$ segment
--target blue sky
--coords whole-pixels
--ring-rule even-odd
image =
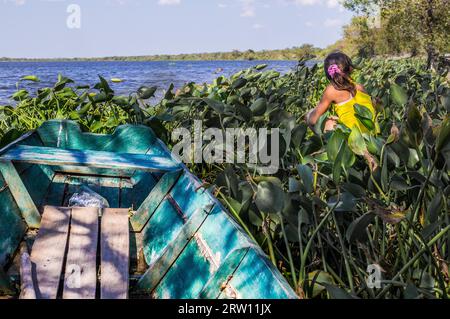
[[[350,21],[352,14],[341,7],[338,0],[0,0],[0,57],[89,57],[187,53],[241,50],[281,49],[308,43],[323,47],[336,41],[342,34],[342,26]]]

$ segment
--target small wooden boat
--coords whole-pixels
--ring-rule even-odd
[[[142,126],[126,125],[118,127],[112,135],[84,133],[75,122],[67,121],[47,121],[38,129],[25,135],[0,151],[0,292],[20,284],[22,298],[52,299],[56,298],[79,299],[102,298],[112,299],[131,298],[208,298],[249,298],[262,299],[296,298],[296,294],[263,252],[246,234],[211,193],[202,187],[202,183],[179,162],[149,128]],[[69,207],[69,199],[83,184],[107,200],[110,208]]]

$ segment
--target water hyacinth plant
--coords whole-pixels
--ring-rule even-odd
[[[188,164],[224,204],[242,227],[267,253],[302,298],[447,298],[450,292],[448,267],[450,258],[449,172],[450,164],[450,90],[447,76],[448,70],[427,71],[422,60],[358,60],[355,81],[363,84],[375,100],[380,135],[367,135],[340,125],[332,132],[323,133],[323,117],[312,132],[305,124],[304,115],[316,105],[327,83],[320,64],[309,69],[302,60],[296,69],[284,75],[260,65],[227,77],[220,76],[210,84],[189,83],[175,92],[171,85],[158,105],[150,105],[147,101],[156,93],[156,87],[143,87],[128,96],[115,96],[110,84],[103,78],[94,87],[78,86],[71,80],[60,76],[53,88],[41,88],[33,95],[19,86],[13,97],[17,105],[0,107],[0,127],[1,145],[5,145],[25,132],[38,127],[45,119],[66,118],[78,121],[85,130],[99,133],[110,132],[118,125],[125,123],[147,124],[170,146],[174,145],[169,133],[175,128],[183,127],[191,129],[195,120],[201,120],[204,128],[279,128],[282,134],[280,149],[280,168],[275,175],[260,175],[254,168],[244,164]],[[355,106],[355,114],[368,129],[376,125],[363,107]],[[361,156],[366,149],[376,158],[378,167],[373,173]],[[375,268],[381,272],[381,282],[373,287],[368,270]],[[25,77],[23,81],[38,81],[36,77]]]

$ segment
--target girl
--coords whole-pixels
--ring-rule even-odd
[[[372,112],[373,116],[372,120],[375,122],[375,110],[373,106],[371,98],[366,92],[363,86],[354,82],[351,76],[354,67],[350,58],[344,53],[337,51],[327,56],[324,62],[324,67],[326,76],[330,83],[325,90],[321,100],[317,106],[306,115],[307,124],[312,128],[321,116],[333,105],[336,116],[330,116],[327,120],[325,126],[325,131],[329,131],[334,129],[338,122],[346,126],[350,129],[356,129],[355,126],[363,133],[369,133],[369,131],[358,119],[355,115],[354,105],[359,104],[366,107]],[[375,159],[367,152],[364,156],[368,162],[370,169],[375,170],[377,166]]]

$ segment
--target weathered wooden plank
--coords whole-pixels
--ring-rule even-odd
[[[86,175],[95,176],[97,175],[115,177],[126,177],[130,178],[135,170],[131,169],[110,169],[94,167],[81,166],[67,165],[54,165],[50,167],[52,167],[55,172],[72,175]]]
[[[144,253],[146,260],[149,265],[159,258],[164,250],[172,240],[174,240],[184,225],[195,212],[201,209],[209,211],[214,203],[211,199],[204,191],[204,189],[198,189],[198,184],[185,174],[180,177],[166,198],[157,209],[143,230],[143,235]]]
[[[154,187],[143,202],[139,208],[130,220],[130,222],[134,231],[138,232],[142,231],[143,228],[159,206],[164,198],[167,194],[172,188],[179,178],[182,172],[180,169],[179,171],[171,172],[165,174],[161,179]]]
[[[138,287],[140,290],[149,292],[153,290],[163,277],[180,254],[186,247],[198,230],[207,217],[208,212],[200,209],[195,213],[191,217],[181,229],[177,236],[169,244],[168,242],[166,247],[158,259],[154,260],[154,262],[150,264],[148,269],[138,282]],[[186,280],[187,278],[182,279]]]
[[[151,295],[153,299],[191,299],[198,295],[210,276],[208,263],[202,262],[197,264],[198,258],[198,249],[194,241],[190,241],[186,248],[177,260],[177,262],[170,267],[164,278],[153,291]]]
[[[298,298],[295,293],[281,274],[273,265],[259,247],[251,247],[228,283],[235,290],[236,294],[235,298],[240,299],[294,299]],[[224,290],[218,298],[231,298]]]
[[[162,254],[169,243],[175,239],[182,228],[185,222],[182,216],[168,199],[164,199],[156,210],[151,219],[144,228],[142,232],[143,236],[143,249],[146,262],[150,265],[154,263]]]
[[[4,266],[9,261],[19,245],[26,230],[26,225],[21,216],[20,210],[10,192],[9,188],[5,188],[0,191],[0,268]]]
[[[128,215],[129,211],[126,209],[104,209],[103,212],[101,227],[101,299],[125,299],[128,297],[129,277],[129,220]]]
[[[98,235],[99,223],[98,225],[99,216],[99,212],[98,208],[86,207],[87,208],[73,207],[71,214],[71,221],[69,243],[65,269],[63,295],[63,299],[95,299],[96,293],[97,276],[96,259]]]
[[[33,282],[32,273],[32,266],[30,257],[27,251],[21,254],[20,265],[21,290],[19,298],[22,299],[36,299],[36,294]]]
[[[63,183],[76,185],[89,184],[108,187],[119,187],[132,189],[133,185],[129,179],[125,178],[104,176],[77,175],[66,174],[58,172],[54,175],[53,182],[56,183]],[[149,172],[145,174],[150,174]]]
[[[45,206],[40,229],[32,248],[31,261],[35,264],[36,278],[35,285],[37,299],[56,299],[62,270],[70,222],[70,208],[61,208],[50,206]]]
[[[235,250],[231,252],[214,273],[209,279],[198,296],[195,296],[201,299],[217,299],[222,293],[228,298],[232,299],[237,298],[237,291],[228,283],[232,278],[234,273],[243,259],[247,253],[249,248],[248,247],[244,247]]]
[[[165,295],[168,287],[179,287],[174,291],[170,292],[174,298],[197,298],[202,288],[216,271],[220,268],[224,260],[228,260],[228,256],[231,252],[235,252],[242,247],[252,245],[250,241],[238,231],[238,229],[227,214],[220,205],[216,205],[209,214],[206,220],[196,232],[193,239],[175,262],[171,268],[153,293],[153,297],[161,297]],[[194,273],[203,273],[198,278],[193,276],[185,276],[182,283],[178,282],[183,275],[184,269],[188,269]],[[227,276],[235,270],[231,268]],[[218,287],[216,297],[219,295],[220,291]],[[218,236],[218,230],[220,230],[220,236]]]
[[[14,198],[16,203],[20,210],[23,217],[30,228],[38,228],[40,224],[41,217],[36,206],[16,170],[13,164],[9,161],[0,161],[0,171]]]
[[[110,141],[102,146],[101,150],[107,151],[129,153],[142,154],[146,153],[146,152],[154,142],[156,138],[154,134],[149,128],[145,126],[133,125],[122,125],[117,127],[111,136]]]
[[[170,192],[171,196],[177,204],[183,213],[185,219],[189,218],[194,212],[201,208],[209,207],[213,204],[213,199],[205,189],[201,187],[202,185],[195,179],[191,173],[187,172],[181,176]]]
[[[174,162],[168,157],[141,154],[119,153],[99,151],[79,150],[70,150],[47,147],[23,146],[19,145],[14,148],[7,151],[0,157],[0,161],[17,161],[48,165],[66,165],[89,166],[102,168],[123,169],[132,169],[148,171],[170,171],[179,169],[179,164]]]

